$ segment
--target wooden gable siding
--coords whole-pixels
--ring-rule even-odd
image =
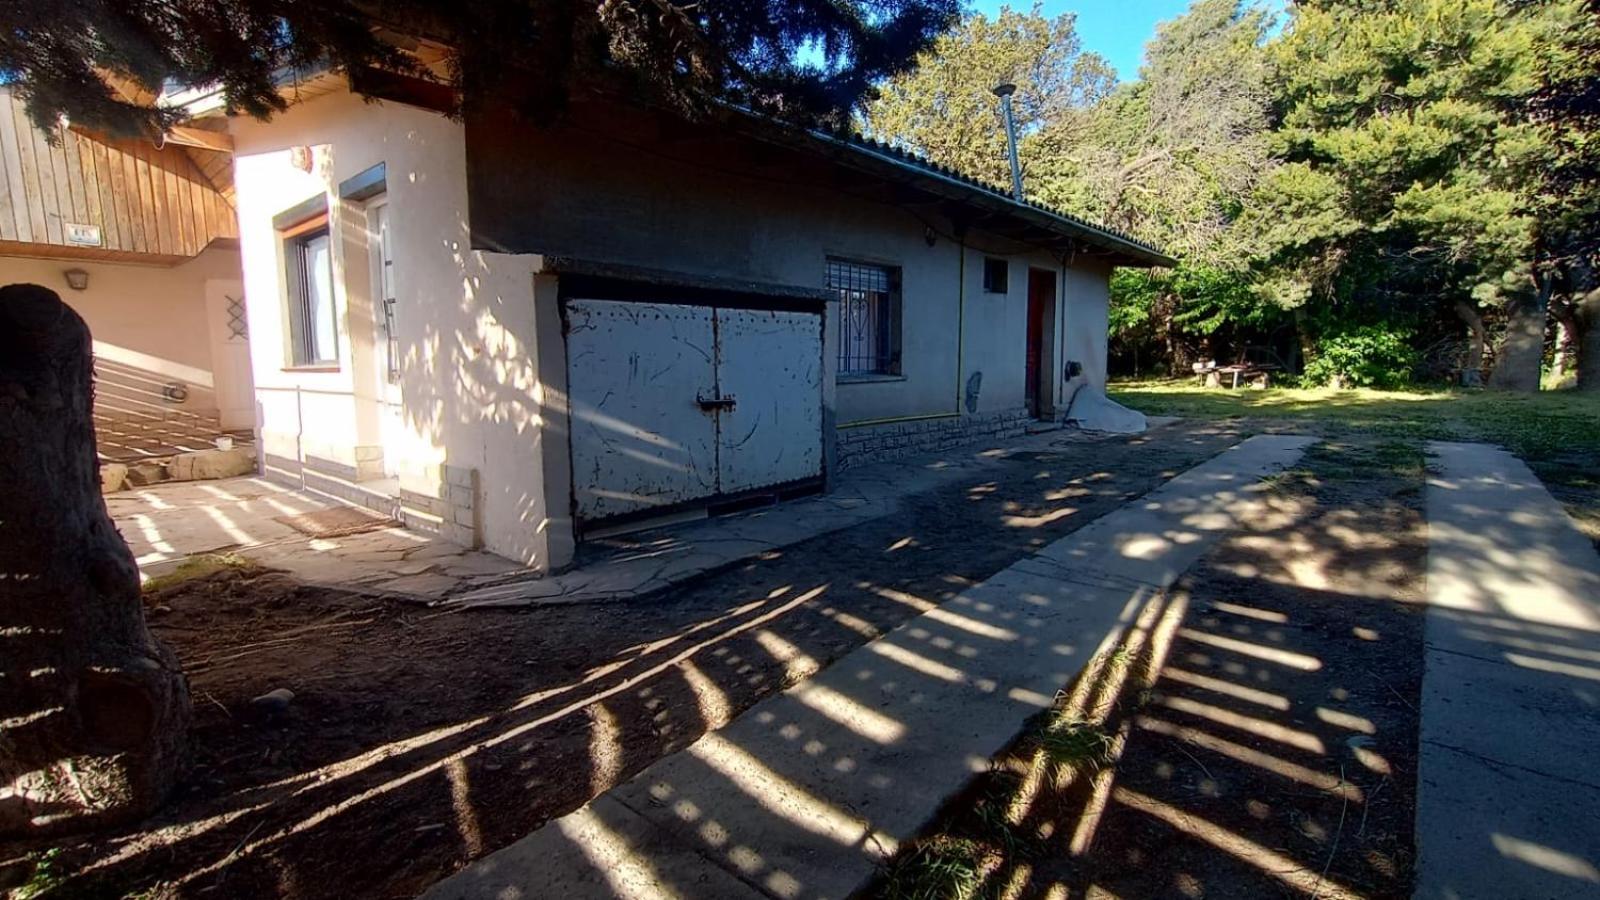
[[[0,89],[0,245],[28,244],[37,255],[75,255],[105,257],[124,254],[181,259],[195,256],[216,238],[237,238],[236,214],[231,202],[183,149],[173,146],[158,148],[149,142],[106,139],[71,128],[62,129],[55,147],[30,121],[22,103]],[[98,248],[70,244],[65,237],[67,223],[99,225],[102,243]]]

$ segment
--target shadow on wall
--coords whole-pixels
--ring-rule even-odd
[[[94,417],[98,452],[102,460],[123,462],[213,447],[213,440],[221,433],[220,418],[209,383],[209,373],[190,373],[204,376],[205,384],[175,377],[171,371],[161,371],[117,360],[104,345],[96,343]]]

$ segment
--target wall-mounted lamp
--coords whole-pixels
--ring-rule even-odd
[[[87,289],[89,282],[89,273],[85,270],[77,268],[64,270],[64,276],[70,288],[77,291],[82,291]]]

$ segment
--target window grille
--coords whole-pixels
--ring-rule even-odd
[[[827,287],[840,295],[838,372],[842,375],[879,374],[898,374],[900,369],[899,336],[899,273],[897,269],[830,258],[827,264]]]

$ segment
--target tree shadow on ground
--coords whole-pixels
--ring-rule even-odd
[[[501,847],[728,722],[738,712],[864,643],[1236,442],[1232,429],[1195,425],[1148,436],[1095,444],[1070,444],[1014,458],[981,476],[913,498],[895,515],[802,543],[643,603],[437,615],[374,606],[368,598],[325,599],[330,611],[348,616],[365,609],[370,625],[342,630],[309,630],[261,655],[277,663],[264,669],[300,693],[287,720],[262,723],[248,710],[248,698],[276,684],[229,677],[223,665],[196,679],[200,770],[165,813],[135,829],[107,833],[64,846],[63,866],[80,874],[67,885],[76,896],[114,896],[155,886],[171,896],[316,897],[411,895],[470,859]],[[302,592],[279,599],[285,608],[314,601]],[[33,847],[14,847],[1,858],[18,859]],[[183,650],[184,635],[173,630],[165,635]],[[232,601],[251,606],[248,589]],[[270,625],[271,610],[251,609]]]

